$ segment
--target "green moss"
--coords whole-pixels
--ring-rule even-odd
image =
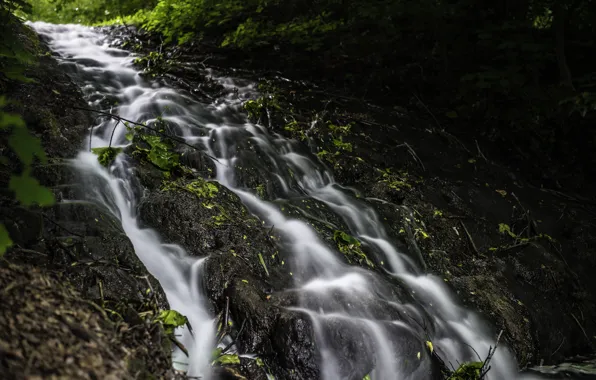
[[[217,194],[219,190],[217,186],[213,182],[209,182],[202,179],[198,179],[191,182],[185,186],[185,189],[194,194],[200,198],[208,198],[208,199],[212,198]]]
[[[378,169],[381,173],[382,177],[381,182],[385,183],[392,189],[398,191],[405,189],[410,189],[413,187],[409,182],[409,176],[407,172],[403,171],[397,173],[393,173],[389,167],[385,169]]]
[[[214,182],[207,181],[201,178],[198,178],[185,184],[181,179],[174,181],[164,180],[162,183],[162,191],[184,190],[193,194],[198,198],[203,201],[203,206],[210,209],[217,206],[211,201],[220,190]],[[224,214],[220,219],[216,220],[216,223],[224,224],[223,223],[225,216]]]

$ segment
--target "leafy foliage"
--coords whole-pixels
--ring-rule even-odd
[[[447,380],[481,380],[482,371],[484,366],[484,362],[480,361],[475,362],[467,362],[462,364],[449,376]]]
[[[184,325],[188,323],[188,318],[174,310],[163,310],[156,319],[163,324],[165,332],[168,334],[173,334],[175,329],[176,328]]]
[[[36,158],[42,163],[46,163],[47,159],[41,143],[39,139],[30,133],[21,117],[15,114],[6,112],[3,109],[7,102],[4,97],[0,97],[0,131],[6,130],[11,132],[8,138],[8,145],[20,162],[21,169],[19,174],[13,174],[9,181],[9,188],[14,194],[17,201],[24,206],[30,206],[34,205],[45,206],[50,206],[55,202],[53,194],[48,188],[41,186],[37,180],[31,176],[32,167]],[[4,225],[0,224],[0,255],[5,253],[6,249],[13,244]]]
[[[122,152],[122,148],[104,147],[99,147],[97,148],[92,148],[91,151],[98,156],[98,160],[101,165],[107,168],[113,161],[120,152]]]
[[[229,365],[240,364],[240,360],[237,354],[223,354],[219,356],[215,360],[214,362],[223,365]]]
[[[352,263],[353,260],[361,265],[366,265],[373,269],[375,265],[362,250],[360,241],[354,237],[342,231],[336,230],[334,234],[333,238],[337,245],[340,252],[345,255],[349,263]]]
[[[169,141],[165,141],[159,136],[142,133],[140,127],[135,128],[129,128],[129,131],[126,137],[130,140],[133,140],[135,134],[139,136],[142,141],[145,142],[147,147],[143,147],[140,143],[135,146],[135,153],[143,155],[148,161],[162,170],[168,172],[180,166],[180,155],[174,152],[171,144]]]
[[[129,0],[125,1],[111,0],[31,0],[32,6],[29,13],[28,18],[33,21],[41,20],[56,23],[69,23],[98,24],[117,17],[123,20],[128,16],[138,13],[142,13],[143,10],[152,8],[156,5],[156,1],[152,0]]]

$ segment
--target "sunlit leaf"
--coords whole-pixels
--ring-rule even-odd
[[[215,361],[223,365],[227,365],[240,364],[240,360],[237,354],[225,354],[224,355],[220,355]]]
[[[433,354],[434,349],[433,345],[431,341],[426,341],[425,343],[431,354],[432,352]]]
[[[166,310],[161,312],[157,319],[159,321],[163,324],[165,332],[168,334],[172,334],[175,328],[185,325],[189,321],[186,317],[174,310]]]
[[[187,318],[183,315],[174,310],[166,310],[162,311],[158,317],[158,320],[162,322],[165,326],[166,325],[174,327],[178,327],[184,325],[188,322]]]

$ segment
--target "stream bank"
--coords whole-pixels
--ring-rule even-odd
[[[26,208],[17,204],[8,184],[11,174],[19,171],[18,160],[8,146],[9,133],[0,134],[0,151],[6,160],[0,167],[0,219],[10,234],[13,245],[0,260],[0,355],[0,371],[4,378],[71,378],[90,379],[183,378],[173,370],[170,352],[172,344],[161,323],[154,321],[160,310],[168,310],[167,302],[159,284],[147,271],[136,255],[118,220],[94,204],[70,200],[81,199],[80,180],[68,161],[78,152],[94,116],[88,112],[74,110],[64,106],[87,107],[79,89],[64,72],[44,43],[30,27],[15,22],[12,33],[35,59],[23,74],[33,80],[30,84],[0,76],[0,91],[10,102],[5,111],[20,115],[30,131],[40,140],[47,157],[47,164],[36,162],[33,175],[54,194],[56,201],[54,206]]]

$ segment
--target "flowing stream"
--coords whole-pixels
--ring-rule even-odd
[[[130,120],[151,123],[159,116],[175,127],[175,134],[216,158],[216,180],[237,194],[250,211],[281,233],[285,257],[289,258],[295,281],[292,291],[299,292],[301,303],[298,309],[311,316],[321,359],[322,378],[331,380],[349,377],[336,353],[341,349],[327,328],[333,323],[340,323],[343,329],[356,336],[374,353],[375,368],[370,375],[373,380],[396,379],[424,379],[431,363],[423,337],[433,342],[445,362],[454,364],[486,357],[490,346],[494,346],[496,334],[473,313],[460,306],[441,278],[424,273],[419,258],[400,252],[389,238],[382,222],[371,207],[335,181],[331,172],[297,142],[271,132],[264,126],[248,122],[242,112],[242,101],[256,94],[254,84],[230,78],[217,79],[229,90],[229,95],[211,104],[200,103],[189,93],[147,81],[133,66],[134,55],[126,51],[109,47],[105,36],[96,30],[78,25],[56,25],[33,22],[32,27],[48,40],[60,63],[79,85],[91,107],[114,113]],[[161,283],[171,307],[188,317],[194,333],[181,329],[181,341],[190,351],[189,359],[175,351],[175,361],[186,361],[189,375],[210,379],[210,359],[216,331],[215,317],[209,314],[200,284],[201,268],[207,258],[190,257],[180,246],[164,244],[153,230],[140,228],[137,218],[137,207],[140,195],[136,186],[134,169],[125,155],[121,153],[109,169],[102,167],[88,147],[106,147],[112,137],[112,146],[127,147],[126,128],[113,120],[105,119],[92,128],[92,137],[82,138],[80,155],[72,162],[86,180],[88,197],[106,207],[119,219],[137,254],[147,268]],[[264,154],[266,163],[272,168],[269,180],[276,183],[278,197],[288,199],[298,196],[309,197],[325,204],[344,221],[350,230],[385,266],[391,276],[404,285],[411,297],[403,297],[387,289],[386,283],[377,274],[343,263],[341,253],[330,249],[307,223],[287,217],[276,204],[263,200],[255,194],[242,188],[236,168],[240,165],[254,165],[254,161],[246,160],[240,148],[249,141]],[[500,345],[491,362],[490,380],[528,378],[519,374],[514,357],[505,345]],[[106,108],[106,102],[117,105]]]

